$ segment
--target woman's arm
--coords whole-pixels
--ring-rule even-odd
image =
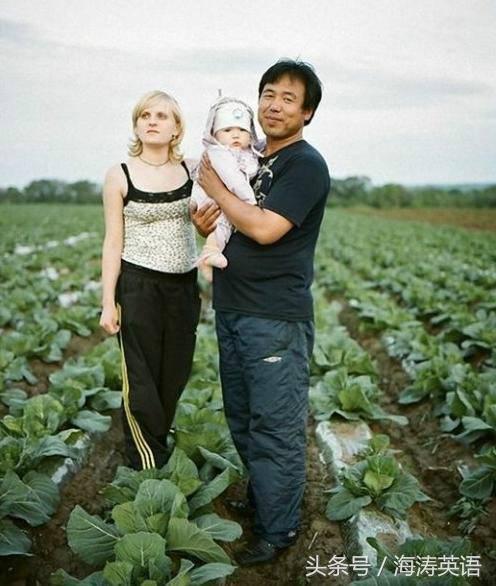
[[[123,175],[119,165],[110,169],[106,176],[103,189],[103,195],[105,226],[105,235],[102,253],[102,312],[100,322],[101,327],[109,334],[116,334],[119,330],[118,317],[115,302],[115,290],[121,266],[121,257],[123,246],[124,229],[123,214]]]

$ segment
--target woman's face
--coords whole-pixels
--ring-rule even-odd
[[[167,101],[159,99],[149,103],[143,110],[136,121],[135,132],[143,144],[160,146],[169,144],[173,136],[178,134],[177,126],[171,109]]]

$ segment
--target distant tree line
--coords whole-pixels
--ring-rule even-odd
[[[338,207],[348,207],[362,205],[380,208],[402,207],[407,208],[432,207],[472,207],[485,208],[496,207],[496,185],[480,187],[444,187],[440,186],[408,187],[398,184],[387,184],[379,186],[373,186],[369,177],[356,176],[342,179],[333,179],[328,205]],[[88,204],[101,203],[101,185],[85,180],[70,183],[53,179],[34,180],[22,189],[14,187],[0,188],[0,203],[41,203],[46,202]]]
[[[464,207],[487,208],[496,207],[496,185],[492,185],[480,187],[445,187],[441,186],[407,187],[400,184],[387,184],[374,187],[368,177],[358,176],[342,179],[333,179],[328,205],[338,207],[348,207],[362,205],[379,208],[394,208],[399,207],[410,208],[433,207]]]
[[[0,203],[43,203],[47,202],[58,203],[93,204],[101,202],[101,186],[95,183],[85,180],[69,183],[60,180],[50,179],[34,180],[25,187],[20,189],[15,187],[0,188]]]

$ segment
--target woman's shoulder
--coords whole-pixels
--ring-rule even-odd
[[[123,163],[116,163],[107,169],[105,176],[105,179],[109,178],[109,179],[121,177],[124,175],[123,167]]]
[[[105,176],[104,183],[105,186],[113,186],[117,187],[122,191],[126,189],[126,177],[121,163],[116,163],[107,169]]]
[[[200,161],[199,159],[191,158],[185,158],[184,157],[183,162],[186,166],[190,174],[194,173],[198,166]]]

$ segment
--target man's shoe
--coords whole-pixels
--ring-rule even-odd
[[[284,548],[279,548],[273,544],[261,538],[257,538],[252,541],[249,544],[234,555],[235,559],[240,566],[248,566],[266,563],[272,561],[277,558],[279,554]]]
[[[255,513],[255,509],[248,501],[244,500],[229,499],[225,501],[228,508],[239,515],[245,517],[253,517]]]

